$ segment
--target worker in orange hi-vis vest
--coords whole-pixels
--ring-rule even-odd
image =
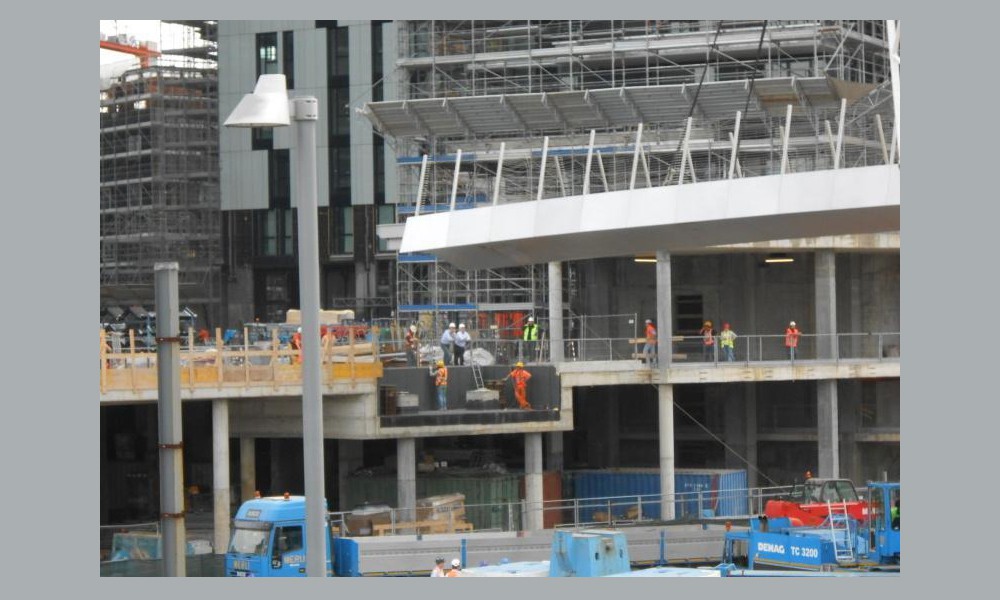
[[[531,374],[523,368],[524,362],[517,362],[515,368],[504,379],[505,382],[508,378],[513,378],[514,382],[515,397],[521,409],[532,409],[526,397],[526,388],[528,380],[531,378]]]
[[[702,328],[699,332],[702,337],[703,343],[703,361],[709,362],[714,360],[715,340],[715,334],[711,320],[705,320]]]
[[[295,359],[297,363],[302,363],[302,335],[301,333],[302,329],[300,326],[293,335],[291,339],[291,345],[293,349],[297,350],[297,354]]]
[[[437,388],[438,410],[447,410],[447,395],[448,371],[443,360],[438,360],[436,364],[437,369],[430,373],[435,376],[435,384]]]
[[[790,360],[794,361],[797,347],[799,340],[801,334],[794,321],[791,321],[785,332],[785,346],[788,348],[790,356]]]
[[[645,319],[645,344],[643,348],[643,355],[648,364],[651,368],[657,365],[657,331],[651,319]]]

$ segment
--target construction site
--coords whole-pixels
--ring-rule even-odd
[[[137,41],[126,36],[103,36],[100,47],[139,58],[139,66],[102,75],[100,113],[100,179],[101,317],[103,323],[120,324],[142,318],[153,309],[153,264],[166,260],[178,260],[184,265],[180,300],[211,327],[220,323],[222,266],[219,188],[218,129],[218,91],[214,25],[207,22],[176,22],[185,25],[189,39],[178,48],[160,51],[155,42]]]
[[[102,310],[152,304],[153,262],[179,262],[180,305],[196,315],[181,347],[185,485],[190,527],[224,553],[238,506],[255,496],[304,493],[302,386],[286,316],[299,307],[294,139],[285,128],[228,129],[220,125],[261,74],[285,74],[290,96],[315,95],[320,106],[317,141],[321,308],[351,310],[347,334],[324,336],[323,451],[326,502],[345,526],[374,534],[419,533],[417,513],[440,496],[461,495],[461,524],[448,512],[449,531],[535,531],[603,522],[678,522],[753,514],[770,497],[810,476],[854,481],[899,481],[900,462],[899,112],[886,21],[221,21],[211,27],[219,69],[148,65],[125,73],[101,92]],[[153,523],[157,508],[155,359],[132,346],[102,350],[102,525],[109,529]],[[519,361],[533,375],[525,390],[532,410],[518,408],[508,375]],[[464,363],[442,339],[452,323],[470,334]],[[449,363],[443,411],[434,373],[438,359]],[[744,495],[737,509],[723,501],[737,489]],[[580,509],[580,501],[596,499],[607,507]]]

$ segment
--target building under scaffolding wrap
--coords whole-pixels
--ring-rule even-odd
[[[184,56],[163,57],[148,66],[132,69],[102,84],[100,106],[100,189],[101,313],[115,306],[153,305],[153,264],[162,261],[179,261],[180,303],[199,313],[198,326],[219,325],[221,256],[219,190],[217,68],[205,45],[173,52]]]
[[[586,193],[720,179],[832,168],[836,156],[843,167],[892,163],[893,114],[884,21],[615,21],[398,21],[398,68],[385,78],[400,91],[398,100],[368,103],[363,112],[398,151],[399,219],[415,214]],[[466,272],[428,255],[403,256],[397,261],[397,301],[400,309],[483,310],[482,306],[511,309],[493,298],[529,303],[525,311],[546,313],[545,269],[534,266]],[[566,264],[563,289],[571,312],[585,312],[577,306],[574,265]],[[542,147],[547,149],[547,171],[542,170]]]

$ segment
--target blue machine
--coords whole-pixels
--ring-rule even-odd
[[[596,530],[570,531],[557,530],[554,534],[549,564],[549,577],[599,577],[630,571],[630,560],[625,533],[618,531]]]
[[[722,562],[733,564],[745,560],[748,569],[782,569],[815,571],[858,570],[898,570],[900,564],[899,483],[870,482],[869,486],[869,518],[861,523],[844,513],[833,512],[822,525],[806,527],[794,524],[787,518],[751,518],[749,531],[727,532]]]
[[[259,498],[245,502],[238,511],[233,523],[232,536],[225,560],[225,572],[228,577],[306,577],[305,496],[285,496]],[[326,562],[328,577],[333,575],[331,556],[332,538],[328,537]],[[325,529],[330,534],[329,523]]]

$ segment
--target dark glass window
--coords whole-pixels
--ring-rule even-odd
[[[294,89],[294,39],[292,31],[285,31],[282,35],[282,71],[286,77],[286,85],[289,90]]]
[[[327,36],[329,123],[328,135],[329,141],[329,206],[349,206],[351,201],[350,120],[350,101],[348,51],[348,27],[336,27],[327,30]]]
[[[290,162],[288,149],[278,149],[269,153],[269,176],[268,180],[269,208],[274,209],[286,209],[291,207],[290,180]]]
[[[256,35],[257,63],[257,78],[264,74],[274,74],[278,73],[277,47],[277,32],[271,32],[269,33],[260,33]]]
[[[270,32],[256,34],[256,68],[257,78],[264,74],[278,74],[277,47],[277,33]],[[268,150],[273,148],[273,128],[252,128],[251,143],[253,150]]]

